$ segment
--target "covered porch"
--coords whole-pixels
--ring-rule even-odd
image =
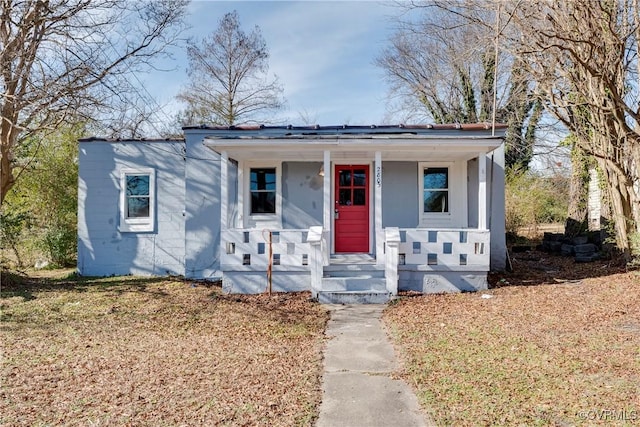
[[[312,290],[313,296],[327,302],[355,302],[381,302],[395,296],[399,289],[436,292],[486,289],[486,273],[490,267],[490,233],[487,214],[488,189],[487,178],[487,155],[502,145],[502,137],[477,126],[472,128],[396,127],[388,129],[374,127],[306,128],[302,131],[288,128],[247,130],[206,137],[203,143],[220,155],[221,190],[220,268],[223,274],[223,285],[227,291],[244,293],[263,292],[268,286],[268,273],[273,291]]]

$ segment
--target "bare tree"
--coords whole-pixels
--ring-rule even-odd
[[[523,69],[517,58],[507,57],[496,63],[496,26],[501,26],[496,20],[495,7],[480,7],[480,2],[441,1],[400,3],[406,17],[418,16],[417,20],[404,20],[399,23],[399,28],[390,41],[390,46],[384,50],[376,62],[387,74],[393,96],[416,101],[413,105],[424,111],[426,116],[437,123],[459,123],[490,122],[494,119],[494,85],[497,84],[496,119],[509,125],[506,143],[506,162],[508,167],[519,166],[527,167],[532,157],[536,130],[540,121],[543,109],[540,100],[536,97],[530,77]]]
[[[576,146],[586,154],[596,159],[606,181],[618,246],[629,256],[631,251],[630,237],[640,229],[640,0],[599,1],[595,0],[576,0],[569,2],[521,2],[517,4],[505,4],[506,11],[512,15],[517,36],[510,40],[513,54],[522,58],[522,64],[537,83],[537,88],[547,99],[546,107],[574,134]]]
[[[145,67],[152,58],[162,53],[167,46],[175,41],[182,27],[182,19],[187,3],[183,0],[135,1],[121,0],[0,0],[0,84],[2,91],[0,102],[1,121],[0,126],[1,179],[0,204],[30,160],[18,158],[23,144],[57,128],[72,116],[83,115],[90,118],[107,113],[115,101],[122,98],[132,88],[125,76]]]
[[[188,45],[189,68],[188,73],[190,81],[177,97],[188,106],[179,119],[184,124],[205,123],[228,126],[264,120],[268,114],[281,108],[284,102],[281,96],[283,89],[276,77],[268,78],[268,64],[269,52],[260,30],[257,26],[248,34],[241,30],[238,13],[234,11],[225,15],[221,20],[217,29],[198,44]]]
[[[317,124],[319,120],[318,119],[318,113],[314,111],[312,111],[305,109],[301,109],[303,110],[298,111],[298,118],[299,122],[303,125],[308,125]]]

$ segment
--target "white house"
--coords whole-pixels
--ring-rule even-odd
[[[309,290],[322,301],[367,302],[386,301],[400,290],[427,292],[473,291],[487,288],[487,271],[505,267],[503,125],[493,129],[483,124],[462,125],[336,126],[185,127],[185,140],[113,140],[90,138],[79,141],[78,270],[81,275],[178,275],[196,279],[222,279],[224,290],[241,293],[264,292],[270,282],[274,291]]]

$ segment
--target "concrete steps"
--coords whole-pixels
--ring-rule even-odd
[[[349,254],[345,255],[332,256],[330,265],[324,267],[324,272],[322,282],[322,289],[318,294],[319,303],[332,304],[384,304],[390,301],[391,295],[386,289],[386,283],[384,267],[376,264],[374,258],[367,254]]]
[[[318,294],[318,301],[323,304],[387,304],[392,298],[390,293],[386,291],[320,291]]]
[[[339,277],[359,277],[380,278],[384,278],[385,273],[384,266],[365,264],[339,265],[335,265],[324,266],[324,278]]]
[[[374,278],[365,275],[365,276],[330,277],[322,278],[322,290],[327,291],[386,291],[386,282],[385,278]]]

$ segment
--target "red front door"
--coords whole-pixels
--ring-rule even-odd
[[[369,253],[369,165],[335,165],[335,224],[335,252],[364,252]]]

